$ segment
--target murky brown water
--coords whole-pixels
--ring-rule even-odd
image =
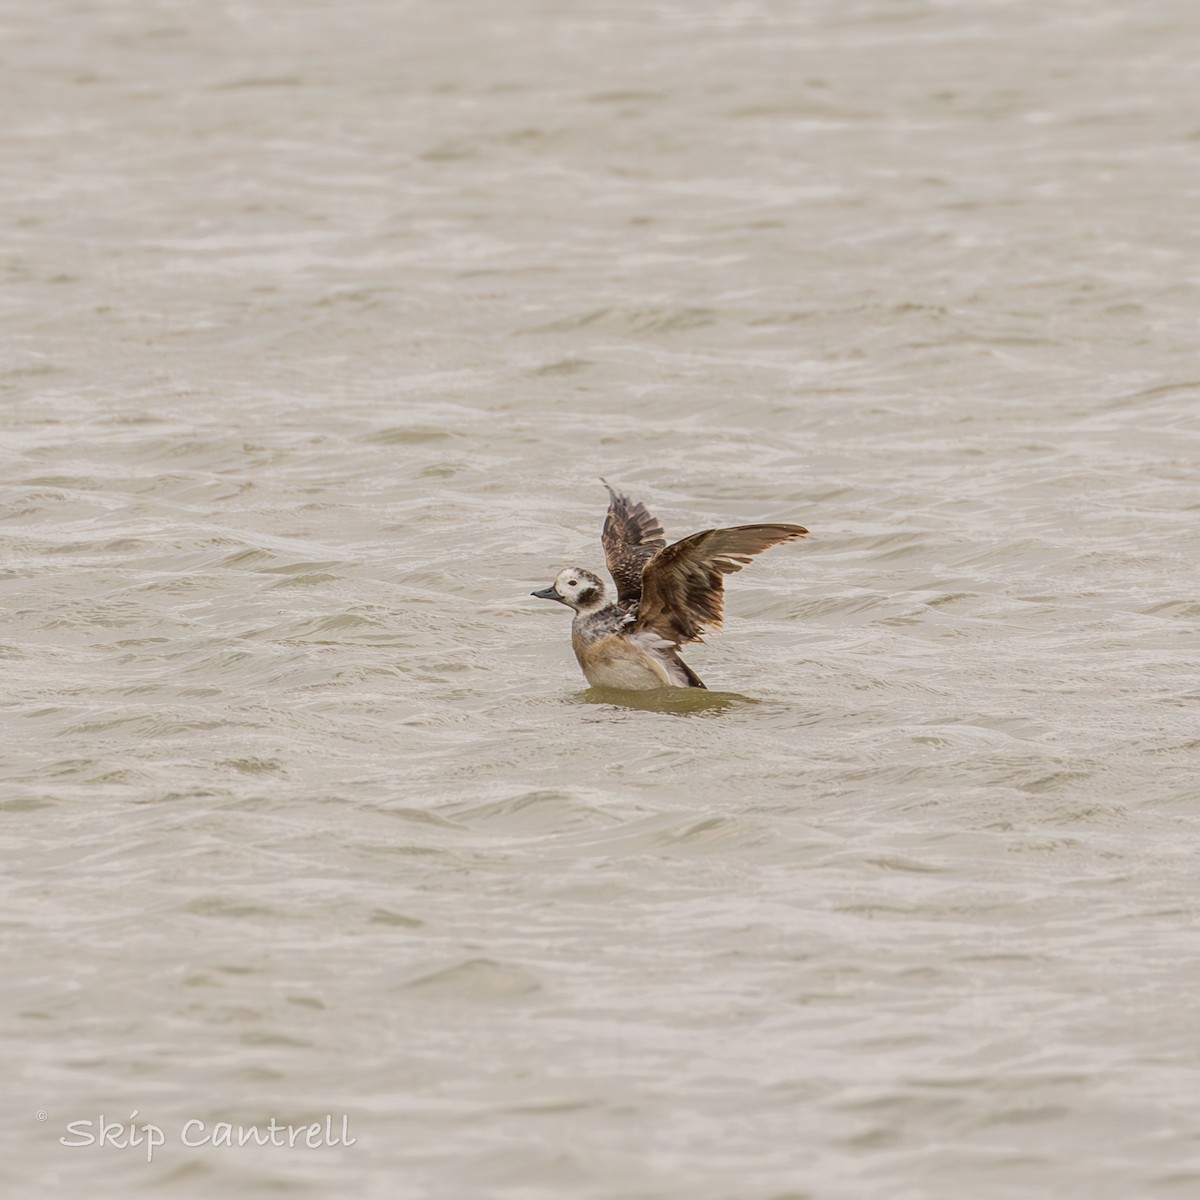
[[[1196,877],[1200,814],[1200,363],[1197,358],[1200,240],[1200,9],[1180,3],[882,0],[184,2],[45,0],[4,6],[0,448],[3,452],[3,827],[5,835],[5,1196],[653,1200],[1169,1198],[1200,1195],[1200,942]],[[601,473],[648,501],[676,536],[714,522],[802,521],[814,539],[773,551],[732,582],[727,633],[688,655],[717,700],[622,708],[582,689],[563,614],[527,597],[566,562],[600,565]],[[184,1147],[185,1122],[304,1122],[346,1114],[354,1146]],[[61,1145],[69,1122],[130,1119],[165,1131],[159,1150]]]

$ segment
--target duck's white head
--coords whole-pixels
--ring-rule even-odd
[[[553,584],[546,588],[530,593],[535,597],[558,601],[581,613],[592,612],[604,607],[607,602],[605,584],[597,575],[583,568],[571,567],[559,572]]]

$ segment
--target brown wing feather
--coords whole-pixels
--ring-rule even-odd
[[[646,564],[667,545],[661,524],[641,503],[635,503],[603,481],[610,494],[610,504],[603,528],[602,539],[608,569],[617,586],[619,602],[638,601],[642,592],[642,574]]]
[[[761,524],[703,531],[689,536],[660,551],[645,567],[642,578],[642,594],[636,628],[649,629],[679,644],[701,640],[706,628],[720,628],[723,612],[723,576],[739,571],[757,554],[775,545],[805,537],[808,531],[801,526],[784,524]]]

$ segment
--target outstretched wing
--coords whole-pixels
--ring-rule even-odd
[[[784,524],[760,524],[702,531],[687,537],[660,551],[645,567],[642,577],[642,595],[635,628],[652,630],[678,644],[701,640],[706,628],[720,628],[723,612],[723,575],[735,573],[751,561],[751,557],[775,545],[799,539],[808,533],[803,526]]]
[[[608,569],[616,584],[619,602],[637,601],[642,595],[642,573],[647,563],[667,545],[661,524],[641,503],[635,503],[603,481],[610,494],[610,504],[603,528],[602,539]]]

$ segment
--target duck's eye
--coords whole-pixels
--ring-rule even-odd
[[[578,586],[578,581],[573,579],[568,581],[568,587],[574,587]]]

